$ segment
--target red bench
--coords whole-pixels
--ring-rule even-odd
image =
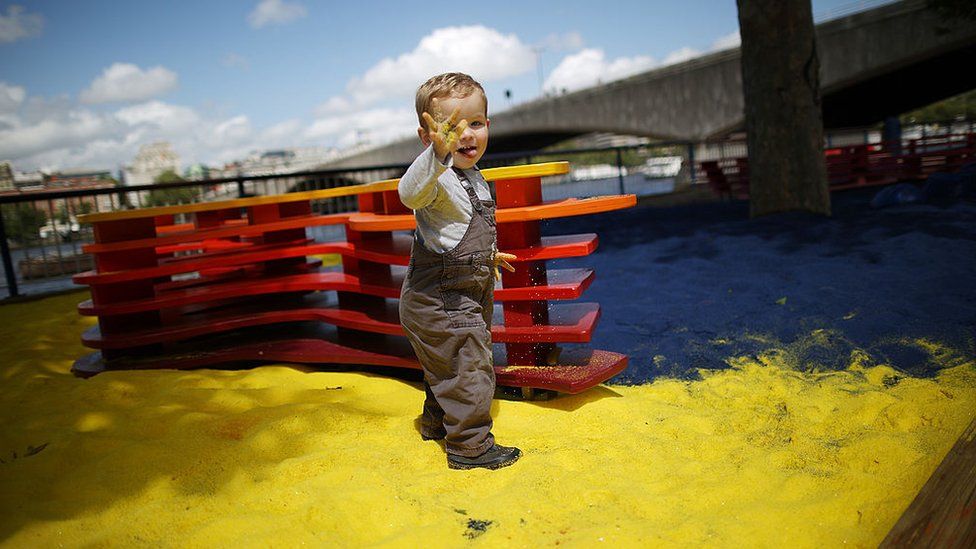
[[[976,133],[958,135],[936,136],[910,140],[901,147],[900,154],[896,154],[890,144],[878,143],[826,148],[824,155],[827,170],[828,184],[831,191],[870,186],[885,185],[900,181],[922,180],[936,172],[951,172],[976,159]],[[700,162],[700,167],[713,191],[721,197],[744,199],[749,197],[749,165],[747,156]]]

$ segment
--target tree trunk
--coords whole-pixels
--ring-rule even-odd
[[[737,0],[741,40],[741,62],[749,161],[750,211],[753,217],[778,212],[799,210],[830,216],[830,202],[823,151],[823,128],[819,80],[820,67],[816,44],[810,0]]]

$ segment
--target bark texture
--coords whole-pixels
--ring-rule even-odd
[[[810,0],[737,0],[741,40],[741,62],[747,136],[749,150],[750,210],[753,217],[784,211],[806,211],[830,216],[830,202],[823,152],[823,128],[820,91],[820,70]]]

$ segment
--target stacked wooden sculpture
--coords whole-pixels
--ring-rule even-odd
[[[82,220],[94,226],[95,242],[84,249],[95,258],[96,270],[76,275],[75,282],[90,286],[91,300],[79,304],[80,314],[98,316],[98,325],[83,333],[83,344],[99,351],[77,360],[73,369],[79,375],[91,375],[105,370],[147,368],[184,369],[245,362],[323,363],[420,368],[398,325],[397,301],[408,261],[414,223],[412,213],[399,202],[395,179],[364,185],[216,202],[91,214]],[[540,237],[539,220],[610,211],[635,205],[634,195],[541,201],[541,177],[568,173],[567,162],[485,169],[484,176],[496,186],[499,249],[519,256],[515,273],[506,273],[495,293],[496,311],[492,334],[496,347],[496,369],[498,385],[576,393],[606,380],[625,369],[626,355],[580,347],[564,353],[551,365],[557,343],[588,343],[601,311],[596,303],[564,302],[579,298],[595,277],[592,269],[546,269],[546,260],[589,255],[597,246],[596,234]],[[357,194],[359,212],[313,215],[312,202]],[[346,241],[318,242],[308,238],[306,228],[337,224],[345,225]],[[342,254],[342,271],[323,269],[316,255]],[[191,223],[174,224],[176,214],[187,217]]]

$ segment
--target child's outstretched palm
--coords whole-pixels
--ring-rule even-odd
[[[427,134],[434,148],[434,151],[437,158],[443,160],[458,149],[460,137],[468,126],[468,122],[464,119],[458,120],[460,111],[460,108],[454,110],[448,119],[444,121],[438,122],[427,112],[423,112],[422,116],[427,126]]]

